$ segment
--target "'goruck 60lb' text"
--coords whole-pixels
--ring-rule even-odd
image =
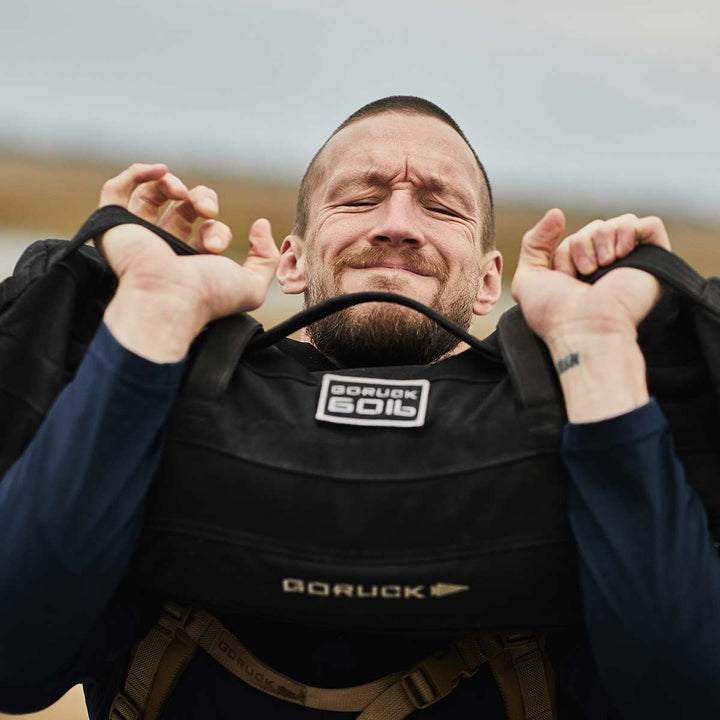
[[[354,425],[371,425],[391,427],[416,427],[424,424],[430,385],[428,379],[408,380],[397,380],[353,377],[340,375],[326,374],[323,378],[319,400],[315,417],[320,421]]]

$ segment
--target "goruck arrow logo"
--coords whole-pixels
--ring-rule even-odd
[[[469,586],[441,583],[437,583],[430,587],[431,597],[445,597],[445,596],[469,590]]]
[[[282,592],[303,594],[318,597],[328,597],[341,598],[395,600],[401,599],[410,600],[424,600],[430,598],[441,598],[470,590],[470,586],[446,583],[436,583],[429,587],[422,585],[370,585],[343,583],[330,583],[319,581],[307,581],[295,578],[287,578],[282,580]]]

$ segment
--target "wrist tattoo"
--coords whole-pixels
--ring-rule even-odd
[[[579,353],[569,353],[569,354],[558,360],[556,364],[556,367],[558,374],[562,374],[568,370],[580,364]]]

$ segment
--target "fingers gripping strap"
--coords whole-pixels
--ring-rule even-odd
[[[617,260],[611,265],[599,269],[590,275],[581,277],[585,281],[594,282],[615,268],[628,267],[643,270],[653,275],[659,280],[697,302],[705,305],[703,298],[704,289],[707,281],[680,257],[665,249],[651,245],[640,245],[631,253],[625,257]]]
[[[58,262],[73,253],[85,243],[102,235],[109,230],[117,226],[127,224],[136,224],[150,230],[164,240],[178,255],[186,255],[197,254],[194,249],[166,231],[136,215],[121,206],[109,205],[98,209],[87,219],[70,242],[65,250],[58,258]]]

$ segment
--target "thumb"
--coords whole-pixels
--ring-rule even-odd
[[[267,219],[262,218],[255,221],[252,225],[249,232],[249,250],[242,268],[256,274],[268,287],[273,278],[280,255],[272,235],[271,225]]]
[[[532,228],[526,232],[523,238],[518,263],[518,270],[522,269],[541,268],[546,270],[549,266],[551,257],[565,229],[565,217],[562,211],[556,207],[547,211],[541,220]]]

